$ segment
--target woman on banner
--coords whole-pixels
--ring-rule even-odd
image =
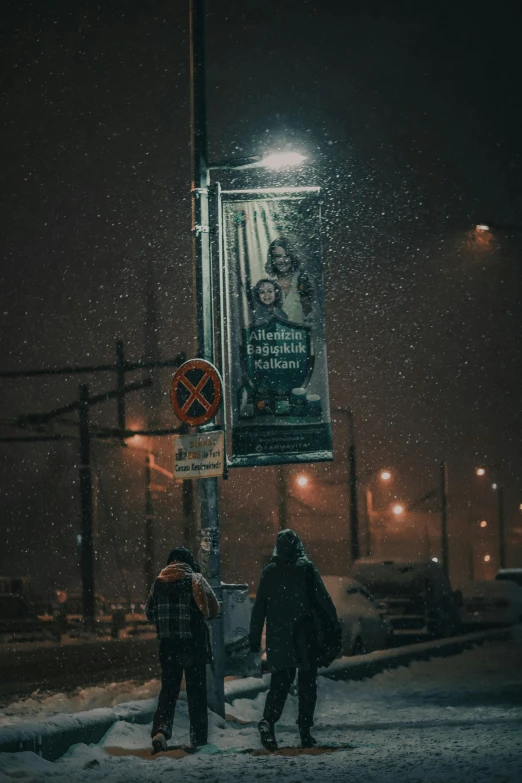
[[[311,323],[313,315],[314,297],[312,284],[307,272],[303,268],[300,260],[293,249],[291,243],[286,238],[282,237],[275,240],[270,244],[265,269],[268,275],[276,280],[282,292],[283,297],[282,308],[286,313],[289,320],[296,323]]]

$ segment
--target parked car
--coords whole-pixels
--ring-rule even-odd
[[[498,571],[495,577],[495,581],[499,581],[508,580],[514,582],[522,588],[522,568],[503,568]]]
[[[461,620],[464,627],[470,629],[481,627],[491,627],[515,624],[522,621],[522,588],[513,581],[502,580],[470,582],[463,586],[463,606],[461,610]]]
[[[364,585],[378,601],[385,602],[388,608],[387,619],[391,624],[396,636],[402,636],[409,641],[413,638],[442,637],[458,634],[461,630],[460,615],[461,593],[452,591],[450,583],[442,568],[433,561],[383,560],[372,558],[363,558],[354,562],[352,569],[352,576]]]
[[[385,649],[391,645],[393,633],[391,625],[386,618],[386,606],[378,604],[367,589],[354,579],[348,577],[330,576],[324,576],[323,580],[336,608],[342,628],[342,655],[355,655],[379,649]]]

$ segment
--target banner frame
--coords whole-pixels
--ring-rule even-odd
[[[223,202],[246,201],[253,201],[265,196],[275,201],[279,199],[291,200],[294,195],[297,201],[305,197],[315,197],[320,205],[322,201],[320,186],[301,186],[231,189],[223,189],[218,185],[214,192],[217,213],[216,218],[219,240],[218,247],[220,331],[221,355],[221,372],[223,380],[223,406],[222,411],[225,434],[225,462],[226,468],[263,466],[332,461],[334,459],[331,428],[331,417],[328,423],[330,430],[330,449],[267,454],[234,455],[232,451],[232,392],[230,376],[230,335],[228,329],[229,307],[228,294],[228,283],[230,271],[226,265],[225,240],[225,230],[223,216]],[[293,429],[292,425],[280,424],[277,430]],[[308,425],[298,425],[303,428]]]

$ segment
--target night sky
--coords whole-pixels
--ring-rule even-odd
[[[438,460],[449,460],[451,566],[455,582],[462,580],[466,520],[487,514],[489,539],[477,543],[477,553],[492,552],[491,577],[497,566],[492,492],[472,476],[477,463],[499,464],[506,487],[508,564],[522,566],[522,465],[520,441],[522,198],[521,123],[519,35],[522,23],[521,4],[502,0],[490,6],[467,2],[276,2],[272,0],[210,0],[208,22],[208,130],[211,161],[293,147],[310,157],[309,165],[291,175],[256,173],[223,180],[226,185],[320,184],[324,190],[324,242],[331,405],[350,405],[355,413],[360,471],[387,465],[396,473],[392,494],[408,504],[436,484]],[[22,0],[2,3],[2,201],[1,370],[113,361],[116,340],[123,339],[129,358],[144,356],[145,282],[151,273],[160,316],[158,338],[162,358],[195,351],[190,224],[190,170],[188,2]],[[75,534],[80,531],[76,447],[73,443],[0,446],[2,473],[0,573],[31,573],[39,589],[79,586]],[[138,596],[142,591],[142,461],[116,447],[97,443],[94,458],[99,477],[98,585],[105,593],[118,592],[123,574]],[[238,470],[222,485],[223,573],[227,580],[255,581],[272,539],[276,498],[273,468]],[[302,532],[323,573],[342,572],[347,567],[346,420],[339,415],[334,422],[335,462],[306,468],[313,481],[306,499],[318,510],[314,515],[295,503],[293,525]],[[78,378],[1,381],[1,422],[23,413],[47,410],[76,398]],[[172,487],[158,500],[158,563],[181,532],[180,487]],[[145,424],[151,396],[141,392],[129,400],[129,424]],[[168,373],[162,373],[162,424],[176,426],[168,402]],[[111,388],[115,379],[109,374],[84,379],[95,392]],[[95,413],[96,423],[115,424],[114,408],[106,404]],[[500,228],[480,236],[472,228],[484,220]],[[168,466],[172,452],[165,442],[158,460]]]

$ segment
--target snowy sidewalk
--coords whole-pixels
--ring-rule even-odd
[[[47,762],[32,753],[0,754],[0,783],[12,783],[21,779],[29,783],[40,783],[48,778],[60,783],[73,783],[87,781],[114,783],[180,783],[190,780],[218,783],[242,783],[246,780],[286,783],[310,781],[382,783],[399,781],[433,783],[520,783],[522,766],[522,647],[520,641],[491,643],[450,658],[413,663],[407,668],[395,669],[361,682],[335,682],[321,677],[314,733],[321,744],[344,747],[332,754],[285,756],[252,755],[250,751],[260,749],[256,724],[262,713],[265,693],[254,699],[238,699],[226,709],[235,720],[224,721],[211,715],[210,745],[196,754],[177,759],[165,757],[147,760],[130,755],[110,756],[106,748],[119,748],[121,752],[149,748],[150,727],[123,722],[116,723],[97,746],[77,745],[56,763]],[[296,697],[291,696],[277,731],[280,746],[295,746],[299,743],[296,727]],[[186,704],[179,703],[172,744],[188,743],[188,720]]]

